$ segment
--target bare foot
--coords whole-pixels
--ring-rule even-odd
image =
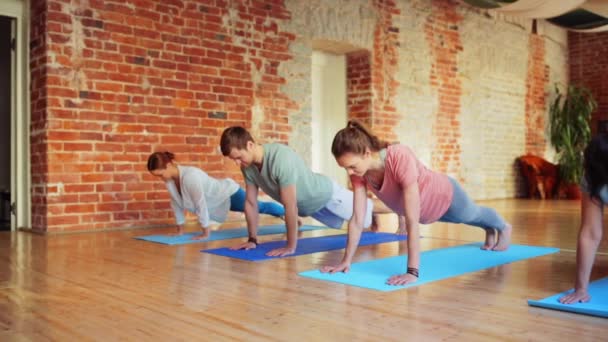
[[[486,237],[484,245],[480,248],[483,250],[490,250],[496,245],[495,238],[495,230],[493,229],[486,229]]]
[[[303,222],[301,218],[299,216],[297,219],[298,234],[298,238],[300,238],[303,236],[303,232],[298,229],[303,226]],[[285,221],[285,217],[283,216],[279,217],[284,221]],[[286,232],[285,234],[285,239],[289,238],[288,237],[288,235]]]
[[[372,222],[369,229],[370,229],[371,232],[378,232],[379,230],[379,228],[377,222],[377,217],[374,213],[374,215],[372,215]]]
[[[303,222],[301,218],[299,216],[297,219],[297,224],[298,228],[302,226],[303,224]],[[279,218],[284,221],[285,221],[285,216],[280,216]]]
[[[192,239],[193,240],[203,240],[209,237],[210,234],[211,236],[211,229],[203,229],[203,232],[198,235],[193,236]]]
[[[405,217],[401,216],[398,216],[399,225],[397,230],[396,230],[395,234],[399,235],[403,235],[406,236],[407,234],[406,224],[405,221]]]
[[[198,235],[192,237],[191,239],[194,240],[201,240],[209,238],[210,234],[209,230],[207,230],[207,231]]]
[[[407,235],[407,231],[405,227],[399,227],[395,232],[395,234],[399,235],[403,235],[405,236]]]
[[[504,229],[500,231],[498,231],[498,236],[496,245],[492,248],[492,250],[497,251],[504,251],[508,249],[511,241],[512,226],[511,225],[507,223]]]

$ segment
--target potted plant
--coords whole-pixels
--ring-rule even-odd
[[[567,198],[580,198],[580,193],[578,185],[583,175],[583,152],[591,137],[590,120],[592,112],[596,109],[597,104],[589,90],[581,86],[569,85],[565,94],[561,93],[559,87],[555,85],[556,96],[549,109],[550,141],[555,149],[559,167],[561,187]]]

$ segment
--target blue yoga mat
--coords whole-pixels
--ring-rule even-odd
[[[288,257],[346,248],[346,244],[347,234],[336,235],[298,239],[296,252]],[[202,250],[203,252],[240,259],[250,261],[259,261],[277,258],[265,255],[271,250],[286,246],[286,241],[272,241],[259,244],[256,249],[246,250],[232,250],[228,248],[222,248]],[[363,232],[358,246],[405,240],[406,236],[389,233],[381,233]]]
[[[232,229],[227,229],[212,231],[211,232],[210,238],[202,240],[192,240],[192,237],[200,234],[200,231],[190,233],[186,233],[179,236],[163,235],[150,235],[133,237],[136,239],[169,245],[176,245],[194,243],[222,240],[245,237],[248,236],[247,228],[236,228]],[[286,231],[285,225],[270,225],[268,226],[262,226],[258,228],[258,235],[284,234]],[[300,231],[308,231],[324,229],[328,229],[328,227],[320,226],[314,226],[304,225],[299,228]]]
[[[567,294],[573,292],[573,289],[538,301],[532,300],[528,300],[528,305],[551,309],[576,313],[601,317],[608,318],[608,277],[601,279],[590,283],[588,291],[591,297],[590,301],[586,303],[563,304],[558,301],[558,299]]]
[[[318,270],[313,270],[299,273],[301,276],[382,291],[392,291],[415,286],[464,274],[512,262],[557,252],[560,249],[554,248],[515,245],[511,245],[509,250],[502,252],[480,250],[481,243],[475,243],[458,246],[421,252],[420,277],[417,282],[403,286],[395,286],[386,284],[387,279],[394,275],[405,273],[407,266],[407,256],[398,256],[356,263],[352,264],[349,273],[336,273],[332,274],[322,273]]]

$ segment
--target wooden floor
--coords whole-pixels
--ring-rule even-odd
[[[513,243],[558,247],[564,250],[555,254],[522,261],[412,288],[385,293],[300,277],[296,273],[341,260],[342,250],[257,263],[240,261],[199,252],[203,248],[231,245],[234,241],[220,241],[179,246],[167,246],[136,240],[130,237],[165,231],[157,229],[49,236],[4,232],[0,233],[0,341],[175,340],[208,341],[236,340],[249,341],[349,341],[353,340],[464,341],[512,340],[545,341],[599,341],[608,339],[608,320],[530,307],[526,303],[526,299],[538,299],[566,290],[572,286],[575,272],[575,251],[579,217],[579,203],[568,201],[502,200],[482,202],[496,209],[514,225]],[[421,246],[424,251],[483,239],[483,231],[465,226],[436,224],[422,228]],[[374,246],[360,247],[355,261],[403,254],[407,248],[404,241]],[[604,239],[593,273],[593,279],[608,275],[608,244]],[[303,233],[307,236],[338,233],[331,230]]]

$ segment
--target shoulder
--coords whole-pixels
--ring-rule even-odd
[[[184,182],[191,182],[203,180],[210,178],[207,173],[204,172],[204,171],[197,167],[189,166],[180,166],[180,171],[182,174],[182,178]]]
[[[295,151],[294,151],[288,146],[284,144],[278,143],[269,143],[263,145],[265,153],[267,152],[270,155],[286,155],[295,154]]]
[[[408,146],[400,144],[395,144],[387,146],[386,158],[387,160],[396,161],[416,159],[416,157],[414,153]]]
[[[284,167],[291,166],[292,163],[297,162],[300,158],[294,150],[288,146],[280,143],[273,143],[264,145],[265,151],[268,155],[264,159],[269,162],[272,167]]]

